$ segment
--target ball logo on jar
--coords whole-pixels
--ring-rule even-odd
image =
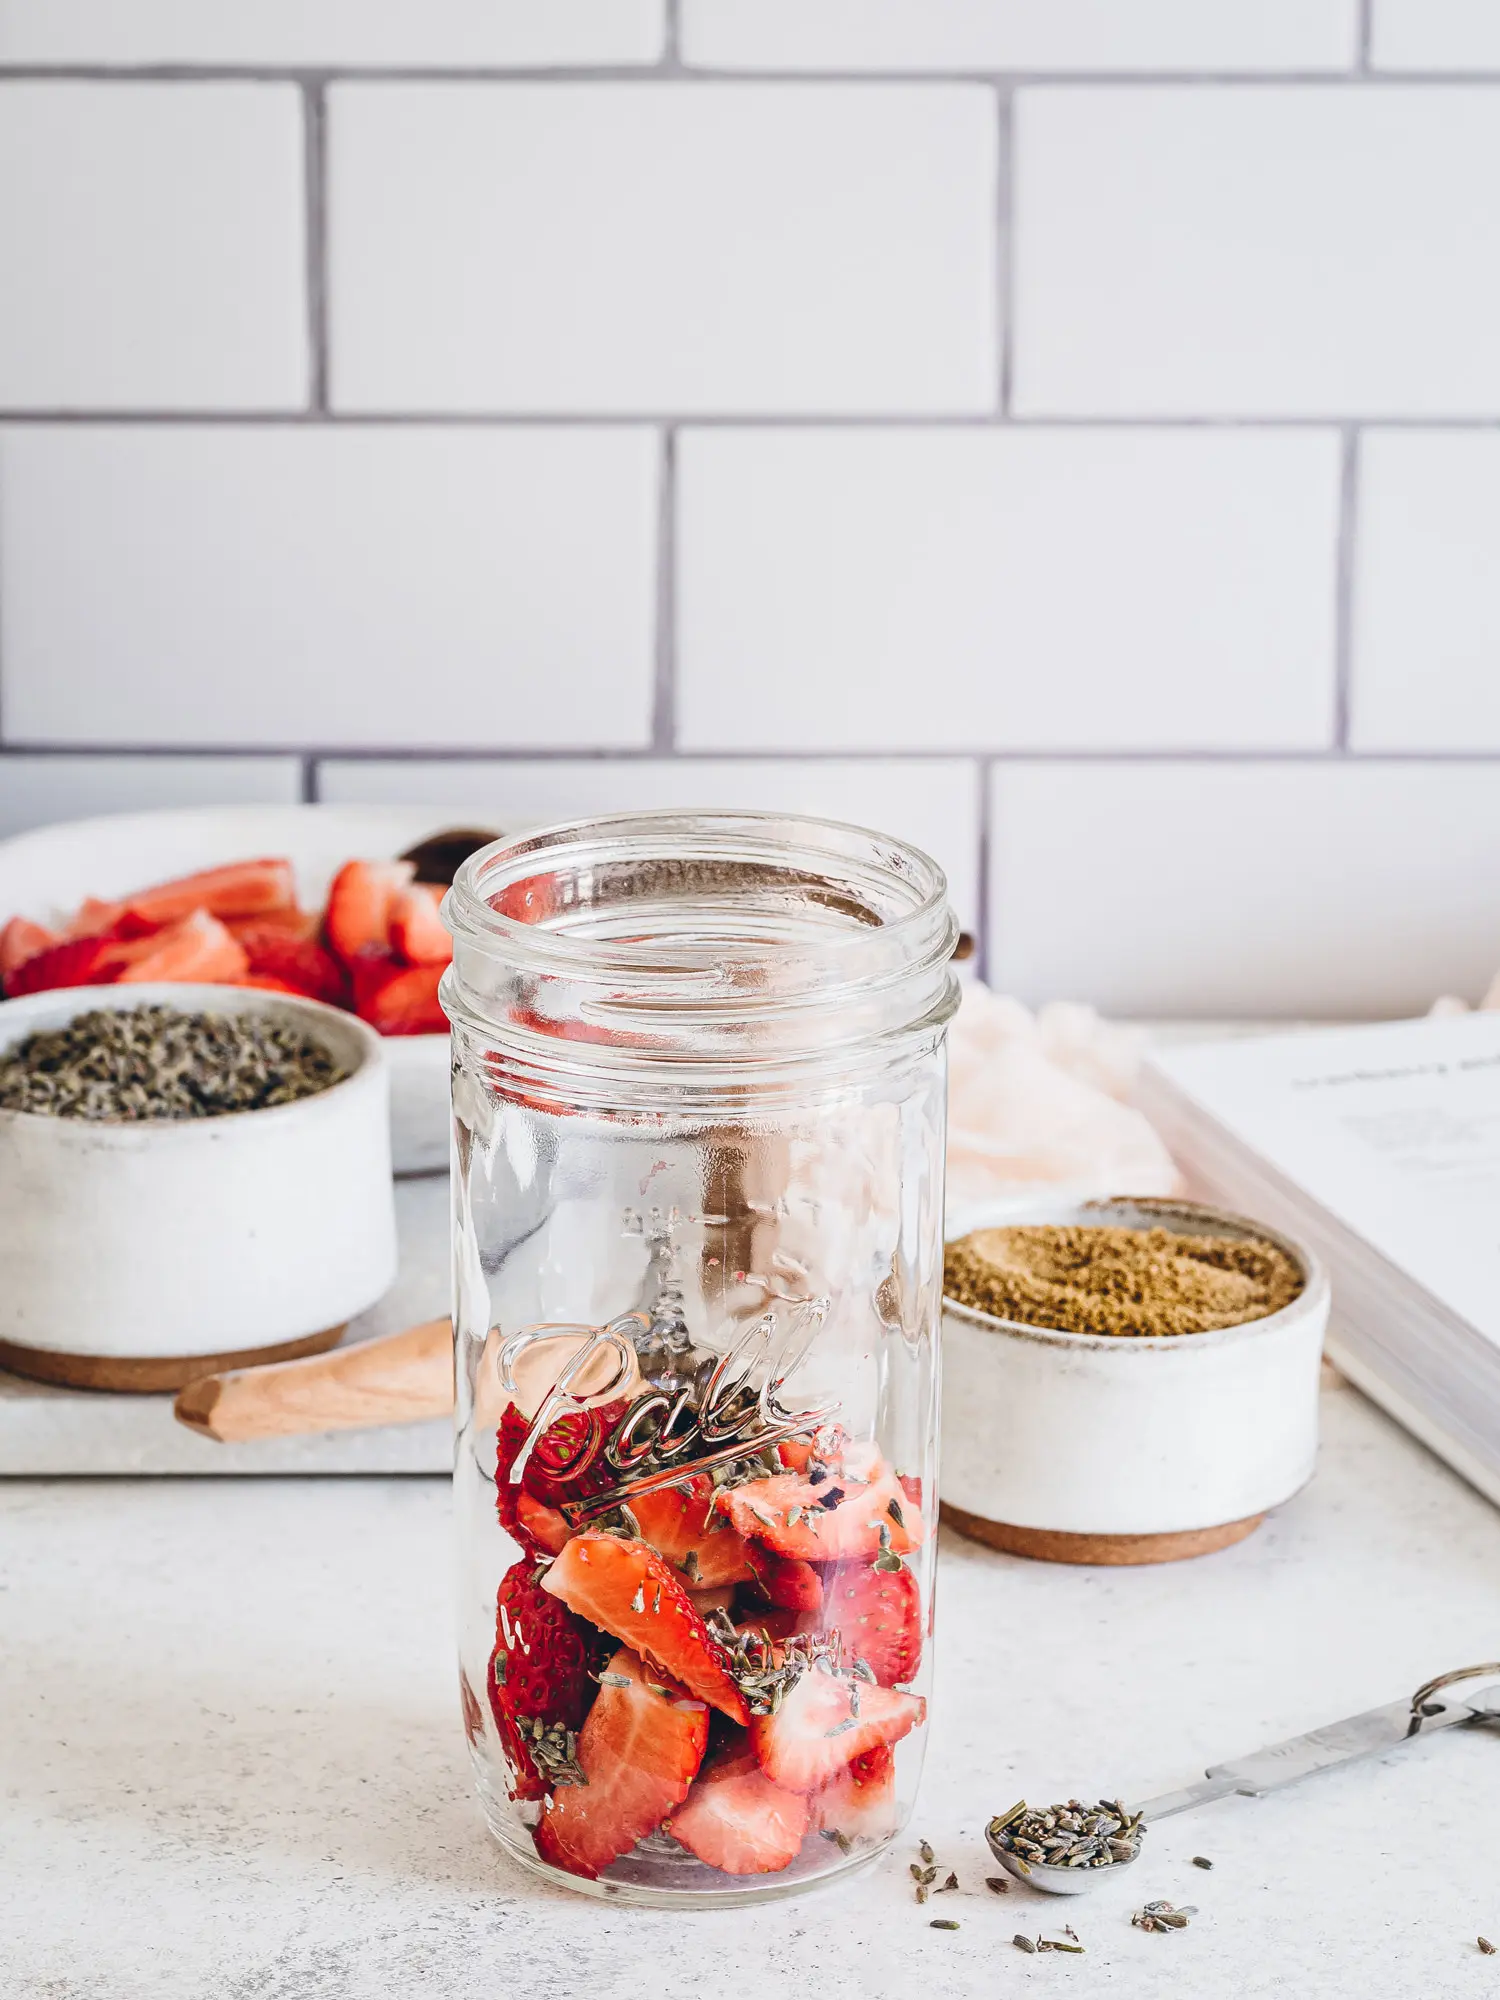
[[[567,1340],[572,1349],[554,1377],[509,1472],[517,1482],[534,1452],[552,1479],[577,1479],[601,1464],[619,1477],[605,1490],[560,1505],[572,1526],[609,1512],[631,1498],[680,1481],[689,1472],[711,1471],[826,1423],[840,1407],[835,1399],[792,1410],[784,1400],[787,1384],[805,1360],[830,1307],[826,1297],[770,1310],[745,1326],[717,1362],[703,1386],[641,1386],[636,1343],[651,1327],[644,1313],[628,1313],[597,1329],[573,1326],[522,1330],[503,1343],[497,1360],[503,1387],[515,1393],[515,1359],[541,1342]],[[616,1420],[606,1424],[601,1413],[632,1387],[638,1389]],[[565,1456],[560,1456],[548,1435],[564,1418],[585,1419],[563,1428]]]

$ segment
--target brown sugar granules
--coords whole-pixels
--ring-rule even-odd
[[[1142,1337],[1198,1333],[1263,1318],[1283,1308],[1302,1291],[1303,1277],[1287,1254],[1265,1239],[1181,1234],[1167,1230],[1084,1225],[1028,1225],[978,1230],[946,1247],[944,1293],[953,1301],[988,1314],[1034,1326],[1085,1334]]]

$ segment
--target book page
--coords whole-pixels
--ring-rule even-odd
[[[1162,1051],[1151,1058],[1152,1067],[1229,1132],[1449,1307],[1500,1344],[1500,1012],[1327,1030]]]

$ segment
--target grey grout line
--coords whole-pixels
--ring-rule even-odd
[[[977,905],[976,976],[988,984],[992,941],[991,883],[993,830],[991,801],[993,760],[982,756],[977,762],[978,784],[978,846],[976,892]]]
[[[318,764],[315,756],[307,755],[301,758],[300,777],[300,797],[302,803],[316,803],[318,799]]]
[[[997,338],[999,345],[999,412],[1002,417],[1010,416],[1014,359],[1014,296],[1015,195],[1014,94],[1003,88],[997,93],[997,146],[994,225],[995,229]]]
[[[309,348],[309,403],[312,414],[328,414],[327,208],[327,107],[324,86],[310,83],[303,87],[307,320]]]
[[[1461,415],[1389,415],[1344,412],[1323,415],[1225,414],[1002,414],[994,410],[969,413],[856,412],[811,414],[764,412],[743,413],[663,411],[573,413],[509,411],[376,411],[236,410],[0,409],[0,426],[188,427],[255,428],[328,426],[332,428],[643,429],[882,430],[1179,431],[1274,432],[1340,431],[1353,423],[1364,429],[1412,432],[1489,432],[1500,429],[1500,413]]]
[[[1353,425],[1346,427],[1341,438],[1335,583],[1335,644],[1334,739],[1337,750],[1348,751],[1352,686],[1358,520],[1359,432]]]
[[[677,435],[670,426],[662,431],[658,476],[654,674],[651,722],[651,750],[671,753],[676,740],[677,461]]]
[[[1357,70],[1360,75],[1371,74],[1371,59],[1374,0],[1359,0],[1357,40]]]
[[[966,69],[728,68],[681,64],[670,54],[653,64],[371,66],[364,64],[88,64],[0,63],[0,86],[8,82],[55,81],[184,83],[254,82],[313,85],[341,82],[410,84],[483,83],[585,83],[654,84],[668,78],[687,84],[741,83],[792,87],[832,83],[872,87],[892,84],[1080,88],[1328,87],[1338,89],[1376,85],[1457,86],[1500,83],[1500,67],[1439,69],[1365,68],[1256,70]]]
[[[681,0],[665,0],[665,34],[661,70],[669,74],[679,72],[681,65]]]
[[[314,763],[424,763],[537,764],[553,762],[816,763],[867,764],[952,762],[970,764],[980,755],[992,767],[1068,764],[1129,765],[1418,765],[1500,765],[1500,748],[1367,750],[1347,754],[1337,748],[1248,747],[976,749],[973,743],[922,749],[836,747],[674,748],[668,753],[651,744],[629,747],[586,745],[516,746],[438,745],[342,746],[299,743],[180,744],[12,741],[0,744],[0,764],[11,757],[121,757],[305,759]]]

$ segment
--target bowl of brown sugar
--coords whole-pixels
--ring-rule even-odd
[[[1147,1564],[1207,1553],[1242,1539],[1311,1477],[1317,1451],[1319,1366],[1329,1304],[1328,1280],[1310,1250],[1256,1222],[1193,1202],[1143,1197],[1001,1205],[957,1216],[946,1247],[944,1281],[944,1411],[941,1493],[943,1518],[965,1533],[1016,1554],[1074,1563]]]

